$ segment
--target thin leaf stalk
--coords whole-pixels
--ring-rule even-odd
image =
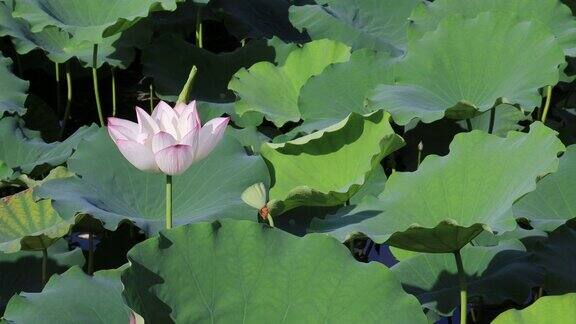
[[[98,82],[97,67],[98,45],[99,44],[94,44],[93,49],[93,63],[92,70],[93,86],[95,98],[98,114],[100,125],[100,126],[104,127],[105,123],[102,111],[101,103],[100,98]]]
[[[66,105],[62,122],[61,126],[60,137],[62,139],[65,131],[66,125],[70,117],[71,109],[73,94],[72,80],[70,67],[68,61],[65,68],[66,72],[67,96],[66,101]]]
[[[550,106],[552,95],[552,86],[547,86],[546,89],[546,95],[545,106],[544,104],[541,120],[542,124],[543,123],[547,122],[546,121]]]
[[[60,64],[56,62],[55,63],[55,71],[56,91],[56,110],[59,117],[59,115],[61,106],[60,79]]]
[[[467,282],[462,260],[460,250],[454,252],[455,259],[457,267],[460,292],[460,324],[467,324]]]

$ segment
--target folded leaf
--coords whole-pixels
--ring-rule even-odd
[[[331,206],[343,204],[358,191],[365,182],[368,174],[379,165],[382,158],[403,146],[403,139],[395,134],[389,123],[389,115],[379,111],[366,116],[359,115],[354,113],[340,122],[322,130],[286,143],[264,143],[260,152],[269,164],[273,179],[270,191],[269,211],[274,216],[299,206]]]

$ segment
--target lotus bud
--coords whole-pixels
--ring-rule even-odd
[[[244,202],[250,206],[258,210],[261,218],[265,220],[268,218],[269,212],[267,205],[267,193],[266,186],[262,183],[256,183],[247,188],[242,194],[241,197]]]

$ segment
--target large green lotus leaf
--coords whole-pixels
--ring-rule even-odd
[[[228,84],[233,76],[239,69],[249,67],[257,62],[273,60],[274,54],[273,48],[269,47],[264,43],[258,42],[252,42],[246,46],[229,53],[214,54],[204,49],[197,47],[174,35],[165,35],[156,40],[149,46],[144,49],[143,54],[144,75],[153,78],[156,93],[166,100],[176,100],[186,82],[191,68],[195,65],[198,69],[192,92],[191,97],[201,100],[219,102],[234,101],[235,97],[234,93],[228,89]]]
[[[343,204],[359,190],[366,180],[367,175],[377,166],[382,158],[403,146],[403,139],[395,134],[389,123],[389,115],[379,111],[366,116],[353,113],[340,122],[322,130],[286,143],[266,143],[262,146],[261,153],[268,163],[273,179],[269,195],[270,200],[268,206],[272,215],[277,215],[299,206],[330,206]]]
[[[0,119],[5,112],[12,113],[16,113],[22,115],[26,112],[24,105],[27,97],[27,93],[29,82],[21,79],[14,75],[11,70],[12,68],[12,60],[8,58],[2,57],[0,54],[0,75],[3,75],[0,79]]]
[[[94,133],[97,128],[97,126],[83,127],[78,130],[70,137],[62,142],[45,143],[42,139],[39,132],[29,130],[24,128],[22,121],[16,118],[7,117],[0,120],[0,160],[4,161],[10,168],[19,170],[24,173],[29,173],[33,171],[35,167],[45,165],[56,166],[65,162],[82,138]]]
[[[485,11],[503,11],[515,13],[521,21],[529,20],[533,21],[537,21],[547,26],[557,38],[560,45],[564,50],[565,54],[569,56],[576,56],[576,20],[572,14],[571,10],[559,0],[509,0],[505,1],[495,0],[437,0],[431,3],[427,2],[420,5],[412,12],[410,28],[408,29],[409,37],[414,38],[420,37],[427,31],[435,30],[443,18],[453,13],[457,13],[468,18],[472,18]]]
[[[502,313],[494,319],[493,324],[530,324],[553,323],[573,323],[576,319],[576,309],[574,306],[576,303],[576,292],[559,296],[547,296],[540,298],[533,304],[521,310],[511,309]]]
[[[239,95],[241,99],[237,103],[235,109],[238,114],[242,115],[248,112],[255,111],[263,113],[265,117],[279,127],[290,121],[295,122],[299,121],[301,117],[298,105],[299,94],[302,87],[312,76],[320,74],[329,64],[348,61],[350,57],[350,48],[341,43],[325,39],[308,43],[292,51],[282,66],[277,66],[269,62],[256,63],[248,69],[242,69],[234,75],[228,87]]]
[[[310,79],[301,89],[299,100],[299,108],[304,121],[303,125],[298,127],[301,130],[311,131],[325,128],[343,119],[351,112],[363,114],[373,111],[365,106],[365,99],[368,93],[379,84],[386,83],[392,83],[394,79],[393,66],[396,60],[391,58],[387,53],[376,52],[372,50],[364,49],[352,53],[349,61],[327,66],[321,74]]]
[[[540,285],[544,276],[544,270],[533,262],[533,255],[526,252],[520,241],[508,241],[492,247],[473,246],[469,245],[462,249],[461,253],[468,284],[468,297],[470,301],[477,301],[481,299],[483,304],[500,304],[510,300],[522,305],[531,295],[531,289]],[[457,270],[453,255],[446,253],[434,254],[422,253],[400,262],[391,268],[402,283],[407,292],[416,296],[424,307],[435,311],[444,316],[451,315],[455,308],[459,306],[460,291]]]
[[[102,43],[104,38],[126,30],[134,24],[139,18],[148,16],[150,11],[158,9],[176,10],[176,0],[109,0],[104,3],[100,0],[20,0],[14,2],[13,16],[27,21],[30,25],[30,31],[34,33],[42,31],[45,27],[52,26],[57,27],[69,33],[78,41],[84,41],[96,44]]]
[[[68,33],[55,27],[48,27],[37,33],[32,33],[26,21],[12,17],[12,2],[0,2],[0,36],[11,36],[16,50],[20,54],[25,54],[37,48],[40,48],[47,52],[49,58],[56,62],[63,62],[68,60],[71,56],[64,51],[70,41],[70,37]]]
[[[516,131],[524,128],[518,122],[529,120],[530,117],[525,115],[523,111],[512,105],[506,104],[501,104],[496,107],[495,111],[493,129],[492,133],[502,137],[504,137],[511,131]],[[469,119],[473,129],[482,130],[488,132],[489,130],[491,110]],[[463,129],[468,130],[467,121],[459,121],[458,123]]]
[[[0,200],[0,252],[10,253],[22,250],[33,251],[43,250],[68,233],[72,222],[65,220],[53,209],[50,200],[45,200],[35,201],[32,190],[29,189],[11,196],[5,197]]]
[[[122,295],[123,287],[120,278],[122,269],[97,271],[93,276],[86,275],[80,267],[74,266],[61,275],[53,275],[40,293],[22,293],[13,297],[8,303],[4,316],[5,320],[15,323],[67,323],[71,324],[78,323],[131,323],[132,313],[131,309],[125,305]]]
[[[364,264],[356,262],[344,246],[326,235],[313,234],[300,238],[266,225],[248,221],[223,220],[218,222],[192,224],[161,232],[159,237],[155,237],[137,245],[128,253],[130,266],[122,275],[127,303],[149,323],[199,323],[204,322],[235,323],[239,322],[252,323],[383,323],[425,323],[425,318],[416,299],[404,292],[390,270],[376,263]]]
[[[361,48],[368,48],[378,50],[392,51],[399,53],[405,50],[407,39],[407,27],[410,22],[407,17],[421,0],[358,0],[354,1],[344,0],[318,0],[314,5],[296,6],[290,7],[290,21],[299,29],[305,31],[310,35],[312,39],[329,38],[348,44],[354,49]]]
[[[51,198],[55,209],[64,217],[69,218],[78,213],[86,213],[104,222],[104,227],[114,231],[122,220],[131,220],[147,234],[153,234],[164,227],[165,203],[165,176],[158,174],[140,171],[126,161],[111,140],[106,130],[102,129],[93,136],[82,142],[67,163],[69,170],[80,176],[49,181],[36,189],[39,197]],[[223,140],[207,158],[194,164],[184,174],[174,177],[173,216],[174,225],[210,220],[227,217],[235,218],[242,217],[248,218],[254,211],[241,200],[241,193],[250,185],[260,182],[269,183],[269,175],[265,164],[260,156],[247,156],[241,144],[237,142],[231,134],[226,134]]]
[[[3,313],[6,305],[12,296],[23,291],[30,292],[40,292],[43,286],[41,278],[42,260],[42,253],[35,251],[22,251],[14,253],[0,253],[0,317]],[[47,272],[50,274],[61,273],[73,265],[83,266],[84,262],[84,257],[81,249],[79,248],[69,251],[67,241],[60,240],[48,248],[48,255]]]
[[[484,230],[503,232],[512,230],[517,226],[510,210],[514,201],[536,188],[536,179],[556,170],[558,163],[557,154],[564,150],[564,146],[556,136],[556,132],[537,122],[531,125],[530,133],[510,132],[506,139],[480,131],[462,133],[456,136],[450,146],[450,153],[443,157],[432,155],[427,156],[416,172],[395,172],[389,177],[381,199],[346,208],[333,217],[313,222],[313,230],[328,232],[343,240],[355,232],[364,233],[378,242],[387,241],[390,245],[413,251],[437,253],[453,252],[459,250]],[[534,147],[538,147],[538,154],[534,154]]]
[[[426,123],[440,119],[446,115],[451,118],[459,119],[471,117],[479,112],[486,111],[500,103],[518,105],[529,112],[542,103],[539,88],[549,85],[555,85],[559,80],[559,66],[565,63],[564,54],[556,39],[546,26],[536,21],[521,21],[514,14],[502,12],[485,12],[474,18],[467,19],[457,15],[451,15],[441,21],[437,29],[409,42],[407,55],[396,66],[396,85],[381,85],[376,88],[369,101],[370,106],[388,110],[396,122],[405,125],[416,117]]]
[[[72,38],[69,33],[54,26],[49,26],[36,33],[31,32],[29,24],[22,19],[12,17],[12,10],[11,5],[0,2],[0,36],[8,35],[12,37],[16,51],[20,54],[25,54],[35,49],[42,49],[53,62],[63,63],[76,56],[85,66],[93,66],[93,43]],[[102,39],[98,49],[97,68],[106,63],[115,67],[125,68],[134,60],[135,54],[134,46],[148,43],[152,33],[147,24],[144,22],[136,24],[120,34],[116,34]]]
[[[546,177],[539,181],[536,190],[527,194],[514,204],[514,215],[519,218],[524,218],[528,220],[533,227],[547,231],[551,231],[562,225],[567,221],[576,217],[576,203],[573,198],[576,197],[576,145],[570,145],[560,160],[558,171]]]
[[[566,225],[560,226],[549,235],[548,239],[543,241],[536,245],[534,249],[536,256],[536,262],[546,269],[546,274],[543,287],[548,294],[562,294],[575,291],[576,287],[576,278],[574,278],[574,270],[576,266],[576,231],[573,223],[572,226]]]

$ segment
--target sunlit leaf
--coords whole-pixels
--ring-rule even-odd
[[[573,307],[576,302],[576,293],[572,293],[560,296],[548,296],[540,298],[533,304],[521,310],[511,309],[500,314],[492,323],[497,324],[534,324],[558,322],[559,323],[568,323],[573,322],[576,317],[576,309]]]
[[[350,56],[350,48],[343,44],[329,40],[318,40],[304,45],[291,51],[283,65],[277,66],[269,62],[263,62],[257,63],[247,69],[241,69],[230,82],[229,88],[237,93],[241,99],[236,105],[236,112],[240,115],[253,111],[263,113],[265,117],[279,127],[290,121],[296,122],[300,120],[300,112],[298,106],[298,99],[301,88],[310,77],[320,74],[329,64],[347,61]]]
[[[516,104],[529,112],[542,103],[539,88],[549,85],[555,85],[559,80],[559,66],[565,62],[562,49],[547,26],[535,21],[523,21],[511,13],[499,12],[485,12],[474,18],[466,19],[457,15],[450,15],[441,21],[437,29],[409,42],[407,54],[396,67],[396,83],[392,85],[383,84],[377,87],[370,99],[369,106],[385,109],[391,113],[395,122],[404,125],[416,117],[427,124],[446,116],[456,119],[469,118],[479,112],[486,111],[500,103]]]
[[[271,187],[269,208],[272,215],[277,215],[298,206],[329,206],[343,204],[359,190],[366,180],[367,175],[378,166],[382,158],[403,146],[404,142],[393,130],[388,121],[389,115],[379,111],[367,116],[352,114],[340,122],[322,130],[286,143],[267,143],[263,145],[261,154],[268,162],[274,180]]]
[[[5,197],[0,200],[0,252],[10,253],[22,250],[33,251],[43,250],[68,233],[72,222],[65,220],[52,208],[50,200],[41,200],[37,202],[34,199],[32,190],[29,189],[11,196]]]
[[[370,113],[374,110],[365,106],[365,98],[378,84],[387,83],[392,83],[394,79],[393,67],[396,60],[392,58],[386,53],[381,53],[370,50],[359,50],[352,53],[349,61],[330,65],[320,74],[309,80],[301,89],[298,105],[304,122],[298,129],[309,131],[318,130],[329,126],[343,119],[351,112],[362,114]]]
[[[128,254],[131,266],[123,273],[122,278],[125,288],[124,295],[129,305],[148,322],[159,323],[187,323],[216,321],[222,323],[237,323],[240,318],[247,323],[315,323],[319,322],[338,323],[381,323],[383,318],[392,323],[425,323],[426,319],[416,299],[404,292],[390,270],[376,263],[364,264],[356,262],[344,246],[329,236],[314,234],[299,238],[263,224],[247,221],[222,220],[214,223],[201,223],[188,225],[161,232],[159,237],[152,238],[134,247]],[[185,268],[186,276],[181,274]]]
[[[558,164],[557,154],[564,150],[564,146],[556,136],[556,132],[539,123],[534,123],[528,133],[510,132],[505,139],[479,131],[474,131],[457,135],[450,146],[450,153],[443,157],[433,155],[427,156],[416,172],[395,172],[389,178],[380,200],[372,201],[368,204],[348,207],[323,221],[318,220],[313,225],[314,230],[330,233],[343,240],[353,233],[360,232],[379,242],[387,241],[391,245],[409,250],[440,253],[457,251],[464,246],[484,230],[502,232],[512,230],[517,226],[511,211],[514,201],[536,188],[536,178],[555,171]],[[535,147],[539,148],[538,154],[533,153]]]

